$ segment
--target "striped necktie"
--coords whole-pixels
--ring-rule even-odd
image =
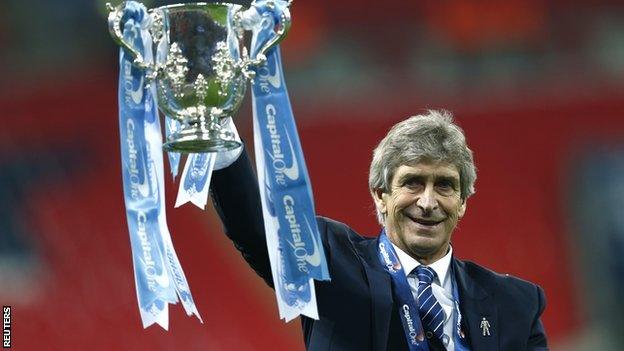
[[[443,327],[445,316],[442,307],[434,296],[432,291],[431,284],[436,275],[435,271],[429,267],[420,264],[415,270],[417,276],[419,281],[417,291],[418,293],[417,297],[419,308],[419,313],[425,330],[430,331],[440,340],[442,340],[443,334]]]

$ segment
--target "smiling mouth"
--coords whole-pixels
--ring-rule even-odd
[[[409,218],[413,221],[421,225],[428,226],[432,227],[444,221],[442,220],[432,220],[428,219],[416,218],[410,216],[406,216]]]

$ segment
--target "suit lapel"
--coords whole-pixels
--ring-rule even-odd
[[[463,262],[454,258],[452,262],[454,269],[458,286],[461,312],[463,318],[462,327],[467,330],[472,350],[487,351],[494,351],[499,350],[498,320],[497,309],[492,297],[482,288],[474,278],[469,275]]]
[[[379,261],[377,250],[378,239],[375,240],[365,240],[357,243],[356,246],[360,252],[364,269],[368,280],[367,281],[370,291],[372,310],[373,314],[372,319],[373,350],[386,350],[389,333],[393,301],[391,282],[390,278],[381,265]]]

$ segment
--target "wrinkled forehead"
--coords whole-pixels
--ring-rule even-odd
[[[403,163],[396,168],[394,172],[393,179],[395,179],[400,176],[410,175],[428,177],[438,177],[449,178],[459,180],[460,178],[460,173],[457,166],[449,161],[445,160],[434,160],[427,158],[423,158],[421,159]]]

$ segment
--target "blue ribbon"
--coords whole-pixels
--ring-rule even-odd
[[[174,179],[178,175],[180,159],[181,157],[181,153],[175,152],[167,152],[170,169],[172,175]],[[180,122],[167,116],[165,118],[165,134],[167,138],[172,134],[180,129]]]
[[[123,187],[130,238],[139,308],[144,328],[156,322],[167,330],[168,326],[168,304],[177,303],[179,296],[188,315],[195,314],[200,318],[191,296],[187,282],[172,244],[165,218],[161,127],[155,97],[155,88],[146,84],[145,72],[132,65],[133,58],[122,48],[120,52],[119,114]],[[143,56],[147,63],[153,62],[152,40],[146,28],[150,20],[145,7],[139,3],[130,0],[126,4],[122,18],[124,40],[134,46]]]
[[[190,154],[188,162],[190,170],[182,181],[184,189],[190,191],[199,192],[207,185],[209,176],[212,170],[209,170],[209,166],[211,159],[216,155],[213,153],[199,153],[195,154]]]
[[[378,249],[379,258],[384,268],[390,275],[394,293],[395,299],[398,303],[398,308],[400,317],[408,345],[411,351],[429,351],[428,344],[424,337],[424,333],[419,314],[418,307],[410,289],[408,281],[401,264],[391,243],[383,230],[379,236]]]
[[[265,63],[257,67],[252,90],[254,106],[254,116],[260,131],[262,150],[255,150],[263,154],[265,169],[257,169],[265,174],[266,203],[264,205],[271,217],[264,221],[277,221],[279,225],[278,233],[280,260],[278,264],[279,278],[283,281],[275,283],[276,289],[280,289],[288,305],[292,306],[310,301],[311,293],[308,285],[311,278],[318,280],[330,280],[323,247],[317,225],[310,182],[283,75],[279,45],[267,52],[267,59]],[[267,0],[253,3],[262,18],[261,25],[253,30],[251,56],[256,57],[261,47],[275,35],[274,27],[279,19],[279,15],[288,4],[284,1],[272,1],[274,6],[267,6]]]
[[[207,202],[211,177],[212,172],[216,161],[217,153],[192,153],[188,155],[182,175],[175,206],[176,208],[190,201],[198,207],[204,209]]]
[[[405,273],[392,244],[388,238],[384,229],[379,236],[378,247],[378,255],[382,265],[391,278],[395,299],[398,303],[399,307],[399,313],[408,345],[411,351],[428,351],[428,345],[425,339],[422,324],[420,318],[417,304],[412,293]],[[454,319],[455,327],[453,332],[454,336],[454,347],[456,351],[469,351],[470,349],[465,336],[461,329],[461,314],[459,306],[459,297],[455,274],[453,267],[451,265],[451,277],[455,312]]]
[[[454,321],[455,325],[454,332],[454,345],[455,351],[470,351],[467,339],[461,327],[462,319],[459,302],[459,296],[455,273],[453,265],[451,265],[451,276],[453,295],[453,299],[455,311]]]
[[[122,49],[120,55],[119,104],[119,114],[123,184],[127,218],[130,236],[138,301],[141,314],[148,313],[156,317],[165,311],[167,303],[175,303],[177,298],[174,286],[170,281],[163,255],[164,248],[159,231],[158,214],[160,209],[158,189],[153,162],[146,147],[145,136],[145,124],[147,119],[155,119],[156,110],[151,92],[146,86],[144,72],[132,65],[132,58]],[[141,51],[145,51],[143,40],[141,34],[141,24],[146,14],[145,8],[134,2],[129,2],[124,12],[125,23],[123,31],[125,40]]]

